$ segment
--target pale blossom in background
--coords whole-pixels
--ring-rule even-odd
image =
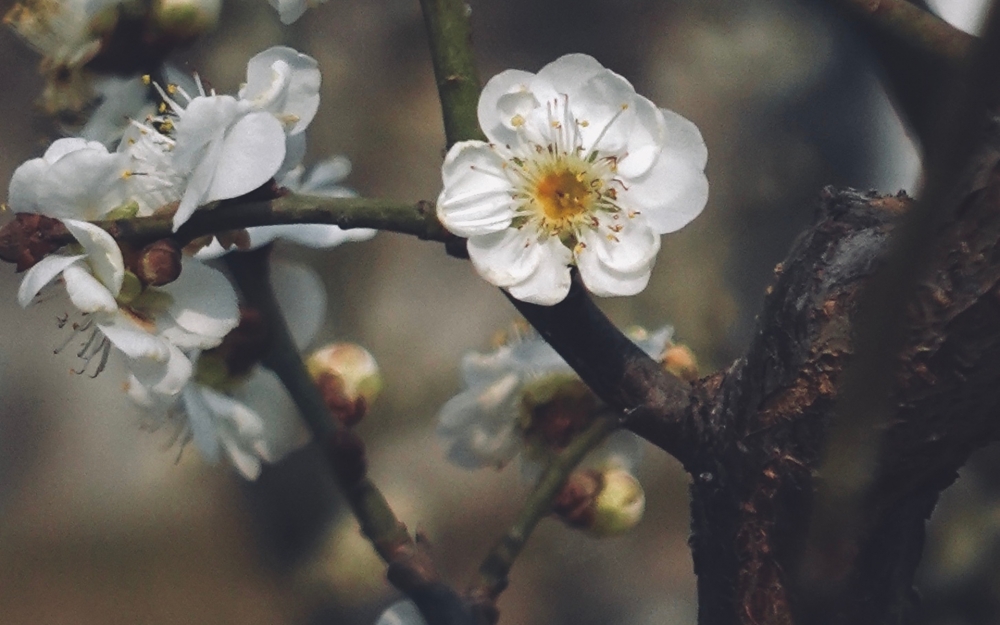
[[[708,153],[698,128],[680,115],[658,107],[637,93],[629,82],[584,54],[568,54],[534,73],[510,69],[492,78],[482,90],[477,118],[489,141],[465,141],[454,144],[443,164],[443,189],[437,201],[437,216],[450,232],[468,238],[468,254],[480,276],[519,299],[548,306],[563,300],[570,287],[570,265],[576,265],[587,288],[598,296],[633,295],[646,287],[660,244],[660,235],[680,229],[700,213],[707,202],[708,186],[704,171]]]
[[[447,448],[448,460],[458,466],[470,469],[490,467],[501,468],[516,457],[520,458],[523,475],[530,480],[536,478],[552,450],[539,448],[539,441],[530,440],[529,432],[538,427],[527,409],[526,395],[549,385],[557,386],[568,383],[583,384],[569,366],[552,347],[533,331],[524,331],[489,353],[469,353],[462,359],[461,368],[463,389],[442,407],[439,414],[437,432]],[[589,459],[591,464],[613,465],[631,471],[638,461],[639,447],[637,438],[629,432],[618,432],[599,447]],[[654,358],[659,358],[670,344],[673,331],[669,326],[651,334],[641,331],[634,335],[637,345]]]

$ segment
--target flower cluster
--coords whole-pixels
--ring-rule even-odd
[[[273,461],[305,441],[305,434],[297,420],[284,418],[293,414],[291,401],[274,375],[258,366],[261,329],[251,311],[241,310],[233,287],[222,273],[203,262],[227,251],[213,240],[194,258],[184,256],[168,239],[139,249],[122,245],[90,220],[174,211],[174,230],[205,204],[249,193],[274,178],[293,190],[334,197],[353,194],[339,185],[350,169],[343,156],[321,163],[307,172],[301,164],[305,130],[318,109],[320,76],[314,60],[287,47],[274,47],[252,58],[248,64],[247,81],[236,96],[206,92],[197,79],[185,87],[176,83],[156,87],[163,101],[159,113],[131,123],[114,152],[98,141],[69,137],[55,141],[42,156],[20,165],[9,184],[8,205],[16,212],[61,220],[77,243],[40,260],[25,275],[17,299],[27,307],[47,284],[60,280],[78,313],[62,320],[83,343],[78,355],[100,372],[113,348],[127,356],[129,397],[149,411],[155,423],[175,423],[183,440],[192,439],[207,460],[216,460],[223,452],[246,478],[258,475],[261,461]],[[301,347],[305,347],[320,326],[325,312],[325,294],[319,277],[306,267],[275,261],[272,271],[275,289]],[[319,248],[372,237],[373,230],[344,231],[333,225],[251,228],[247,237],[252,248],[282,237]],[[137,109],[145,105],[141,98],[131,100]]]
[[[438,433],[448,447],[448,460],[463,468],[503,467],[516,457],[520,457],[523,474],[530,478],[536,477],[549,459],[607,408],[592,393],[553,348],[532,330],[517,328],[491,353],[469,353],[462,359],[463,390],[444,405],[439,414]],[[611,436],[590,459],[597,464],[632,469],[638,460],[639,448],[637,439],[630,433],[620,432]],[[659,359],[671,344],[672,328],[666,327],[652,334],[637,328],[631,336],[647,354]]]
[[[483,90],[478,107],[479,122],[489,141],[458,141],[448,153],[443,166],[443,188],[437,203],[437,216],[450,232],[468,238],[468,254],[480,276],[521,300],[550,306],[564,299],[570,287],[570,265],[577,266],[587,289],[601,296],[632,295],[646,287],[660,244],[660,235],[680,229],[700,213],[707,201],[706,146],[693,123],[637,94],[629,82],[584,54],[569,54],[533,73],[509,69],[492,78]]]

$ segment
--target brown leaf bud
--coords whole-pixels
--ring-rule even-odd
[[[18,272],[24,271],[35,265],[43,258],[63,245],[66,241],[58,241],[69,236],[61,221],[37,214],[25,213],[17,213],[14,218],[0,229],[0,259],[14,263]]]
[[[172,282],[179,277],[181,270],[181,250],[177,243],[170,239],[161,239],[148,245],[141,250],[137,259],[134,272],[141,281],[150,286],[161,286]]]

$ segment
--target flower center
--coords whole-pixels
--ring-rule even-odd
[[[585,178],[584,174],[569,170],[550,172],[543,176],[538,182],[533,195],[546,218],[554,222],[563,222],[568,221],[590,210],[593,198],[591,190],[584,182]]]

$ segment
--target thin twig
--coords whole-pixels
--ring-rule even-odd
[[[382,494],[367,476],[364,444],[355,434],[338,423],[331,415],[317,386],[313,383],[299,354],[269,283],[268,247],[250,252],[226,256],[227,264],[247,304],[262,315],[269,333],[267,355],[262,363],[276,373],[285,386],[310,430],[324,448],[336,480],[363,532],[381,557],[389,564],[389,579],[415,602],[430,625],[476,625],[475,617],[468,605],[454,590],[440,580],[424,543],[413,541],[403,523],[398,520]]]
[[[526,543],[529,536],[539,521],[551,512],[553,503],[570,474],[586,455],[617,427],[616,419],[602,415],[596,420],[553,459],[535,486],[513,524],[490,551],[479,568],[479,579],[471,591],[474,596],[495,600],[507,585],[507,577],[511,567]]]

